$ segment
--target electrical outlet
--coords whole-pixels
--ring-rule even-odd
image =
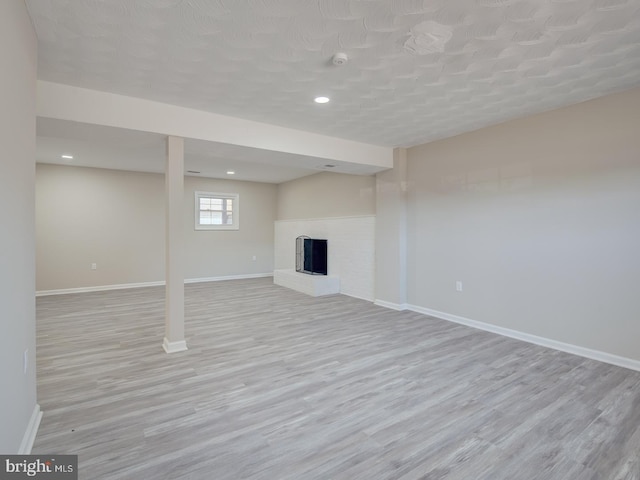
[[[97,268],[97,263],[91,263],[91,270],[96,270]]]
[[[461,292],[463,291],[463,286],[462,281],[456,281],[456,291]]]

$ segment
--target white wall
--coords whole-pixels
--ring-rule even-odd
[[[640,360],[640,335],[638,281],[640,267],[640,88],[630,91],[408,149],[408,304],[631,359]],[[463,292],[455,292],[455,281],[463,281]]]
[[[164,281],[164,230],[164,175],[91,168],[38,164],[36,178],[37,290],[42,291]],[[270,184],[186,177],[184,205],[185,253],[185,277],[191,279],[272,273],[273,268],[273,223],[275,219],[277,186]],[[194,231],[194,194],[195,190],[240,193],[240,231]],[[92,263],[97,263],[97,270],[89,269]]]
[[[36,403],[35,336],[34,197],[35,131],[35,107],[37,43],[23,0],[5,0],[0,3],[0,103],[0,144],[2,148],[0,163],[0,223],[2,230],[0,237],[0,309],[1,324],[0,349],[0,450],[3,454],[17,453],[31,446],[24,442],[30,420],[38,408]],[[23,374],[23,353],[28,350],[28,370]]]

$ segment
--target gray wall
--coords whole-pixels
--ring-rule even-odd
[[[37,291],[160,281],[164,280],[164,176],[157,174],[39,164],[36,176],[37,274]],[[273,271],[274,229],[277,187],[270,184],[185,177],[184,218],[185,240],[185,275],[188,279],[268,273]],[[240,231],[194,231],[194,194],[196,190],[240,194]],[[97,270],[90,270],[91,263],[97,263]]]
[[[323,172],[283,183],[278,186],[278,207],[277,216],[278,220],[286,220],[368,215],[374,215],[376,210],[375,199],[375,177],[333,173],[329,172]]]
[[[0,339],[0,453],[17,453],[36,405],[35,351],[34,254],[34,181],[35,147],[35,106],[37,43],[23,0],[5,0],[0,3],[0,106],[0,144],[2,148],[0,163],[0,223],[2,230],[0,241],[0,312],[2,331]],[[23,353],[28,350],[29,369],[23,374]]]
[[[259,273],[272,273],[274,262],[274,222],[276,218],[277,200],[277,188],[275,184],[206,179],[186,176],[185,183],[187,217],[186,221],[185,240],[188,252],[186,256],[186,270],[188,279],[213,276],[224,276]],[[240,211],[240,229],[236,231],[194,231],[194,194],[195,190],[225,193],[239,193]]]
[[[376,205],[375,256],[375,300],[377,304],[400,310],[406,308],[407,298],[407,186],[406,178],[407,170],[407,151],[403,148],[395,148],[394,153],[394,168],[386,171],[381,172],[376,175]]]
[[[46,290],[164,280],[164,179],[162,175],[100,169],[38,164],[36,171],[36,206],[37,290]],[[91,263],[97,263],[97,270],[90,270]]]
[[[640,265],[640,89],[634,90],[409,149],[408,154],[408,303],[422,307],[629,358],[640,360],[640,336],[638,280]],[[463,292],[455,292],[455,281],[463,281]]]

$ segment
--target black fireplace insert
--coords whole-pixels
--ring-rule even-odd
[[[309,274],[318,275],[327,275],[327,239],[314,239],[307,236],[300,236],[296,238],[296,271]]]

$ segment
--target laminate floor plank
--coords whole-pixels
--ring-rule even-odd
[[[44,415],[33,449],[34,453],[79,454],[80,479],[305,480],[471,480],[640,480],[640,373],[469,328],[412,312],[397,312],[342,295],[314,298],[274,285],[269,278],[189,284],[185,287],[187,351],[168,355],[161,348],[164,330],[164,287],[154,287],[42,297],[37,298],[37,343],[38,396]]]

